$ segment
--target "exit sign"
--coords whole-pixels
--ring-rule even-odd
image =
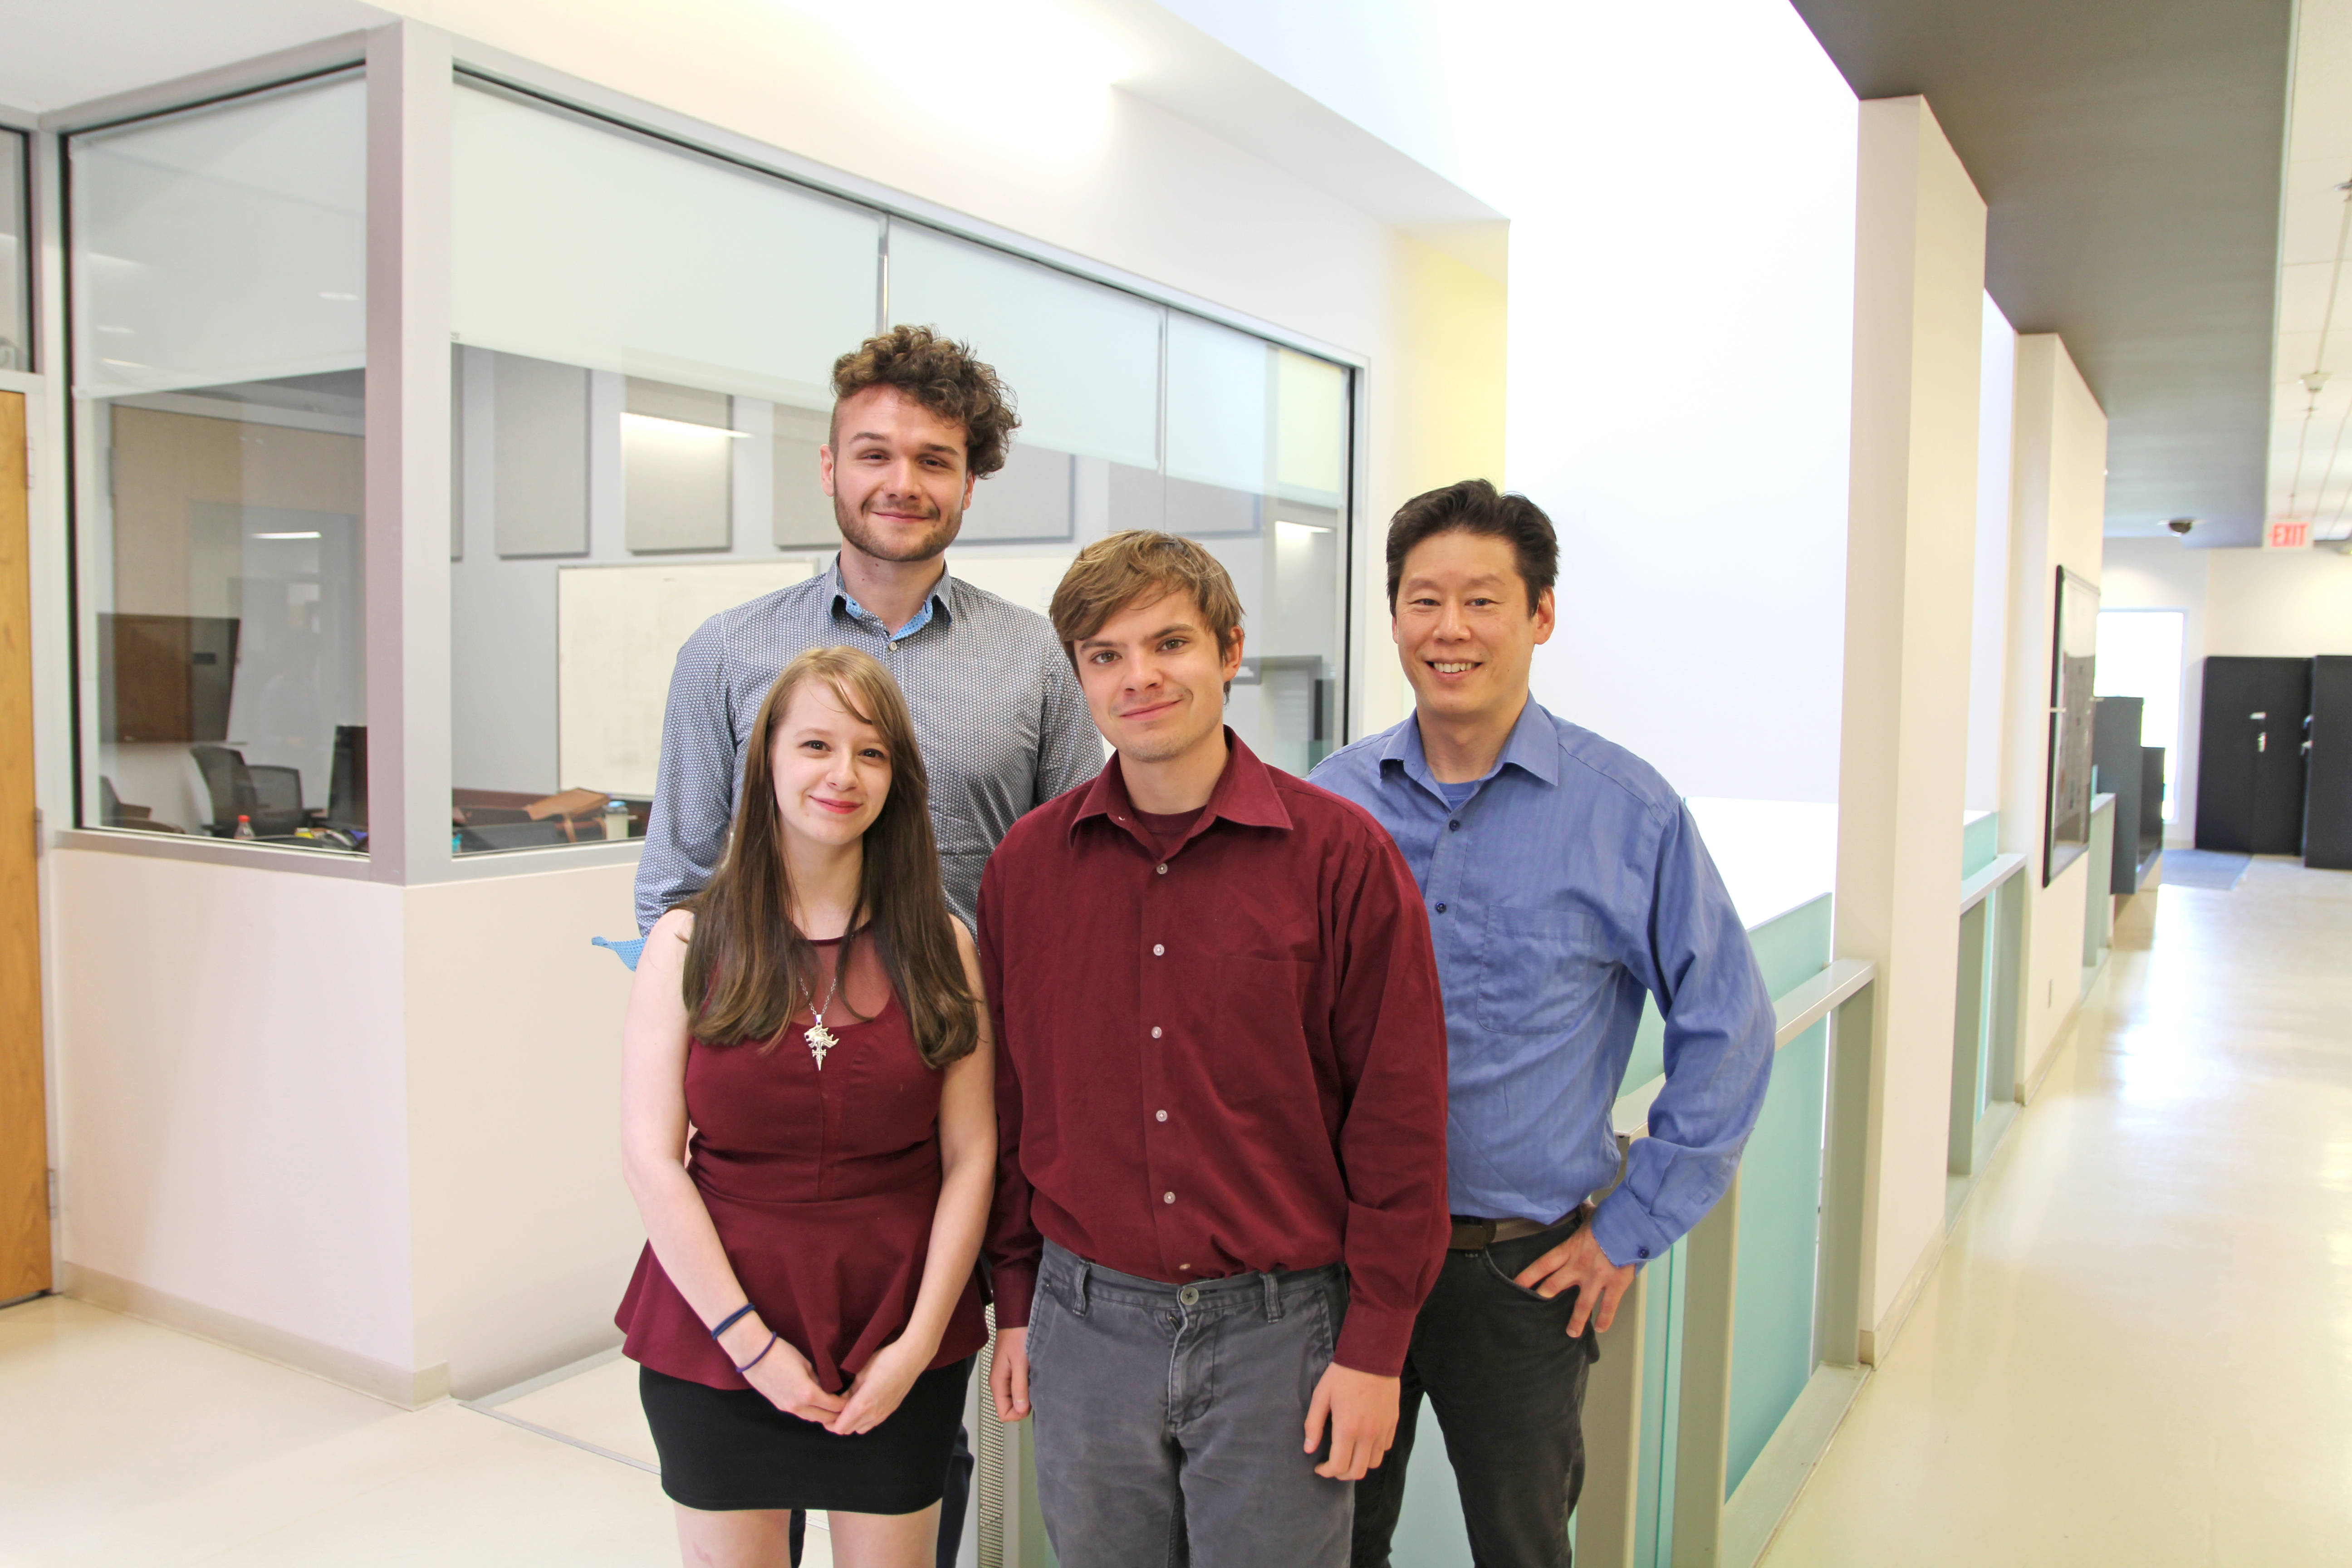
[[[2277,520],[2269,523],[2264,546],[2270,549],[2294,549],[2306,548],[2310,545],[2311,524],[2307,520]]]

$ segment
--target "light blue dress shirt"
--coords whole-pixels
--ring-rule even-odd
[[[1416,718],[1337,752],[1314,769],[1310,781],[1367,808],[1393,836],[1419,883],[1430,914],[1449,1028],[1449,1208],[1459,1215],[1556,1220],[1614,1178],[1619,1161],[1610,1120],[1648,993],[1655,996],[1664,1023],[1666,1085],[1649,1112],[1650,1135],[1632,1143],[1623,1181],[1599,1205],[1593,1236],[1613,1263],[1662,1257],[1726,1192],[1765,1096],[1774,1052],[1774,1010],[1742,922],[1681,798],[1641,759],[1528,701],[1493,770],[1458,806],[1429,770]]]

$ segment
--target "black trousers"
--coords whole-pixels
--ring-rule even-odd
[[[1402,1381],[1400,1419],[1395,1444],[1381,1465],[1357,1484],[1352,1568],[1391,1568],[1391,1549],[1424,1396],[1436,1415],[1457,1483],[1475,1568],[1568,1568],[1571,1555],[1567,1522],[1580,1492],[1585,1468],[1580,1415],[1598,1336],[1590,1324],[1578,1339],[1566,1334],[1577,1291],[1547,1300],[1512,1283],[1512,1276],[1575,1232],[1584,1217],[1580,1214],[1544,1232],[1496,1245],[1484,1252],[1448,1252],[1437,1282],[1417,1318]]]
[[[968,1431],[960,1426],[951,1450],[941,1503],[936,1568],[955,1568],[975,1465],[970,1447]],[[803,1561],[807,1521],[806,1510],[795,1510],[789,1530],[790,1563],[796,1568]],[[988,1394],[982,1390],[983,1408]]]

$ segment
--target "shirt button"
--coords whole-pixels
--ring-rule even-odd
[[[1160,1122],[1165,1123],[1168,1120],[1168,1112],[1164,1110],[1160,1110],[1156,1112],[1156,1120]]]
[[[1435,905],[1435,912],[1441,914],[1446,912],[1448,907],[1446,903],[1441,902]]]
[[[1637,1256],[1645,1259],[1650,1257],[1650,1249],[1646,1247],[1642,1247],[1637,1249]]]
[[[1163,1204],[1171,1205],[1176,1201],[1176,1194],[1171,1191],[1163,1193]]]
[[[1458,830],[1461,825],[1458,820],[1450,820],[1448,826],[1450,830]]]
[[[1162,1028],[1160,1026],[1153,1026],[1150,1031],[1150,1035],[1152,1038],[1157,1039],[1162,1037]]]
[[[1155,943],[1151,950],[1154,956],[1164,956],[1164,945]]]
[[[1168,873],[1168,865],[1164,862],[1158,865],[1156,868],[1157,874],[1163,876]]]

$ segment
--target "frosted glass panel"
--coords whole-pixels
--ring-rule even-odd
[[[1156,468],[1160,308],[1119,291],[907,224],[898,222],[890,230],[889,311],[894,322],[929,325],[965,342],[1013,387],[1023,421],[1016,441],[1063,453]]]
[[[77,294],[75,383],[83,394],[99,396],[283,378],[357,368],[364,356],[365,87],[358,79],[278,92],[72,139],[73,279]]]
[[[1168,383],[1168,475],[1258,495],[1270,489],[1274,426],[1267,415],[1275,374],[1275,350],[1264,341],[1191,316],[1175,314],[1170,319]]]
[[[798,190],[767,175],[462,84],[456,93],[453,313],[460,341],[530,357],[812,406],[828,406],[831,363],[873,331],[877,318],[879,216]]]
[[[0,369],[30,369],[27,324],[29,320],[26,238],[27,228],[25,200],[26,139],[15,132],[0,132]]]

